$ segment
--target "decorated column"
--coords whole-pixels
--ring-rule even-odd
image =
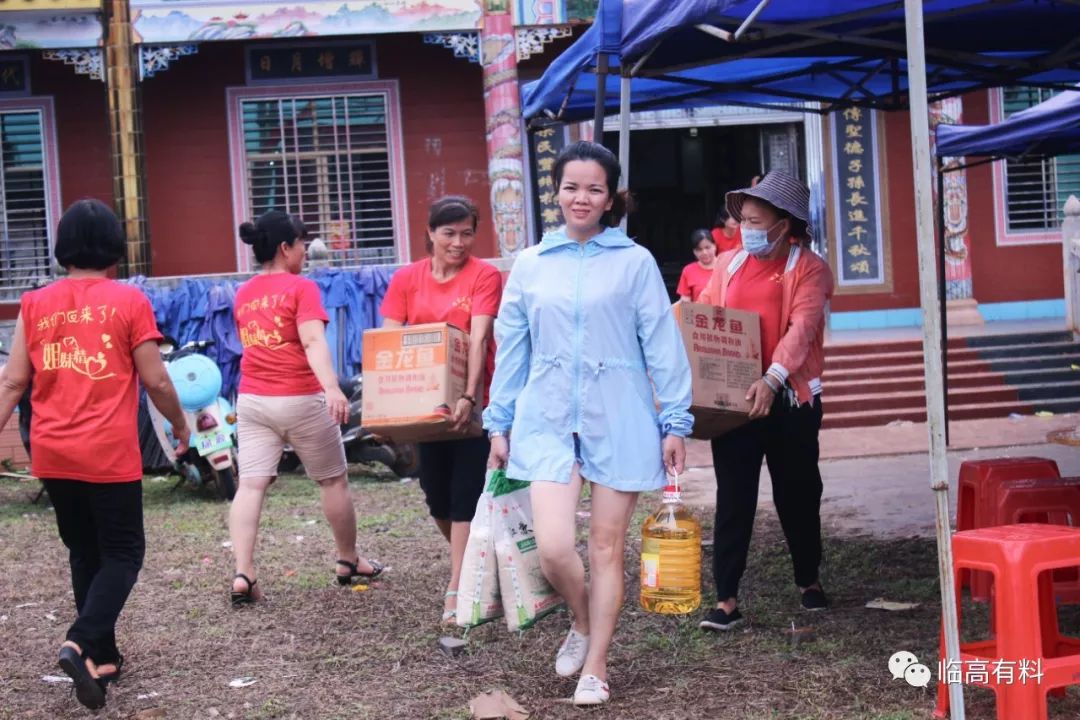
[[[141,112],[141,97],[137,59],[138,55],[133,45],[128,0],[109,0],[109,24],[105,47],[105,75],[113,172],[113,181],[116,210],[125,230],[127,245],[125,262],[120,267],[124,275],[149,274],[151,261],[146,212],[143,169],[143,142]]]
[[[946,297],[949,324],[981,324],[983,320],[973,296],[971,253],[971,242],[968,224],[968,200],[965,170],[953,169],[962,164],[964,158],[944,157],[941,162],[945,169],[943,185],[944,198],[935,197],[939,213],[944,206]],[[930,107],[930,122],[932,131],[940,123],[957,124],[962,122],[962,100],[958,96],[933,103]],[[934,169],[934,189],[936,197],[938,185],[936,163]],[[936,140],[936,133],[931,132],[931,141]]]
[[[487,152],[491,190],[491,206],[500,257],[514,257],[527,243],[525,211],[523,148],[521,134],[521,114],[514,29],[507,0],[486,0],[480,53],[483,70]]]

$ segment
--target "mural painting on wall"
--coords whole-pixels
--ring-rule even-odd
[[[600,0],[513,0],[514,25],[529,26],[593,21]]]
[[[516,50],[511,15],[507,12],[489,12],[485,17],[481,41],[487,141],[492,213],[501,256],[506,257],[516,255],[526,243],[524,206],[523,159],[521,132],[521,114],[517,78]]]
[[[97,15],[93,13],[62,15],[26,15],[13,17],[0,13],[0,50],[25,49],[56,49],[96,47],[102,43],[102,25]]]
[[[944,157],[941,162],[948,171],[944,175],[944,198],[937,198],[937,163],[933,163],[935,199],[939,211],[943,201],[945,210],[945,220],[946,300],[967,299],[973,297],[972,274],[968,220],[968,199],[966,179],[966,170],[948,169],[960,167],[964,158]],[[940,124],[958,124],[962,122],[962,99],[950,98],[930,104],[931,143],[935,145],[936,133],[932,131]]]
[[[286,3],[279,0],[249,0],[232,4],[218,0],[131,0],[132,20],[137,42],[153,43],[368,34],[408,32],[433,32],[476,29],[480,27],[482,14],[481,0],[346,0]]]
[[[850,108],[833,114],[831,124],[835,183],[833,189],[836,224],[836,264],[838,284],[842,287],[861,287],[868,291],[876,291],[887,282],[885,248],[881,211],[876,126],[873,115],[868,111],[858,108]]]

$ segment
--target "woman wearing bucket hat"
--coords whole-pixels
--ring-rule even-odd
[[[755,515],[762,458],[767,462],[772,480],[774,503],[793,558],[795,582],[801,592],[801,606],[807,610],[823,610],[828,603],[817,576],[821,558],[820,505],[822,483],[818,465],[818,437],[822,415],[820,375],[823,367],[824,307],[833,290],[833,277],[826,263],[810,250],[809,190],[801,181],[782,172],[771,172],[752,187],[727,193],[726,200],[730,215],[740,222],[743,248],[719,255],[712,278],[698,301],[759,314],[761,326],[762,377],[751,386],[746,397],[752,402],[751,421],[711,441],[717,485],[713,570],[718,602],[699,624],[706,630],[728,630],[743,620],[737,605],[738,584],[745,567]]]

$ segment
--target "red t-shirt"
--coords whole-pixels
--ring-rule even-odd
[[[717,254],[732,250],[741,249],[742,244],[741,239],[741,227],[736,228],[733,237],[729,238],[723,233],[723,228],[718,227],[712,229],[711,234],[714,241],[717,247]]]
[[[695,261],[685,266],[680,277],[676,292],[680,296],[689,296],[692,302],[697,302],[699,296],[711,278],[714,270],[704,268],[699,262]]]
[[[322,305],[318,286],[310,279],[288,273],[269,273],[257,275],[243,284],[236,292],[234,313],[244,351],[241,359],[239,392],[270,396],[289,396],[315,394],[323,389],[310,366],[299,337],[298,324],[311,320],[319,320],[326,323],[329,319]]]
[[[138,400],[133,350],[144,342],[161,340],[150,302],[139,289],[104,278],[67,278],[21,296],[21,314],[27,346],[33,368],[32,411],[32,473],[39,478],[80,480],[99,483],[130,482],[142,479],[142,466],[137,424]]]
[[[772,364],[772,356],[782,336],[780,321],[783,294],[782,277],[788,259],[785,253],[783,257],[772,260],[759,260],[749,255],[742,267],[730,278],[726,294],[726,307],[754,312],[759,314],[762,350],[762,373]]]
[[[441,322],[446,322],[471,333],[471,320],[473,316],[496,316],[501,301],[502,277],[498,269],[484,261],[469,256],[460,272],[448,281],[440,283],[433,278],[430,258],[423,259],[400,269],[392,276],[380,310],[383,317],[408,325]],[[484,405],[487,401],[487,393],[494,370],[495,342],[490,342],[488,349],[483,389]]]

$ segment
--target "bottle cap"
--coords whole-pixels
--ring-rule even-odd
[[[681,501],[681,490],[675,485],[668,485],[663,489],[662,500],[665,503],[673,503]]]

